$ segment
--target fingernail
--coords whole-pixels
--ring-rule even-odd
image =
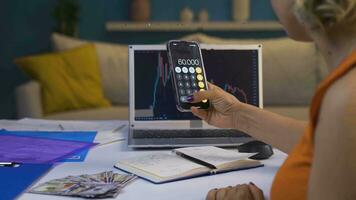
[[[188,102],[192,102],[194,100],[194,96],[193,95],[189,95],[188,97],[187,95],[187,100]]]
[[[256,185],[252,182],[250,182],[250,184],[255,186]]]

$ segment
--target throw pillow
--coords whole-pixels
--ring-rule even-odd
[[[101,73],[102,83],[104,94],[113,104],[128,104],[128,49],[127,45],[122,45],[99,42],[93,42],[96,48],[99,62],[100,69]],[[54,33],[51,38],[54,50],[59,51],[67,50],[84,44],[91,43],[88,41],[82,40],[65,36],[60,34]]]
[[[104,97],[101,85],[100,75],[95,47],[94,45],[89,44],[74,49],[58,53],[54,53],[39,55],[24,57],[16,59],[15,62],[24,72],[32,78],[40,82],[42,89],[42,98],[44,114],[70,110],[97,107],[106,107],[110,106],[109,101]]]

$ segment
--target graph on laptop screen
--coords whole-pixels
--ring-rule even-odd
[[[172,72],[169,67],[166,51],[154,50],[136,50],[135,55],[135,120],[139,121],[152,120],[192,120],[198,119],[189,112],[185,113],[179,112],[176,107],[173,86],[171,79]],[[222,88],[236,97],[242,102],[257,106],[259,101],[258,66],[258,50],[204,50],[203,48],[202,53],[206,72],[207,80]]]

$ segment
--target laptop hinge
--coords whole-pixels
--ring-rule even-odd
[[[203,126],[203,121],[201,120],[190,120],[190,128],[202,128]]]

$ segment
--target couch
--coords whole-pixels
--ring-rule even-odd
[[[315,46],[310,43],[295,42],[287,38],[265,39],[254,40],[228,39],[219,38],[199,33],[186,36],[182,39],[198,41],[202,43],[217,44],[263,44],[263,74],[264,96],[264,108],[273,112],[298,119],[304,120],[308,120],[308,107],[315,89],[320,81],[326,75],[327,71],[326,65]],[[107,119],[128,119],[128,57],[127,45],[114,44],[98,42],[92,42],[97,46],[97,51],[101,73],[103,90],[106,98],[110,100],[113,106],[106,108],[94,108],[79,110],[72,110],[43,116],[41,100],[41,85],[34,81],[27,82],[16,89],[17,112],[19,118],[28,117],[35,118],[58,119],[98,120]],[[51,39],[55,51],[60,51],[72,48],[86,43],[91,42],[68,37],[58,34],[53,34]]]

